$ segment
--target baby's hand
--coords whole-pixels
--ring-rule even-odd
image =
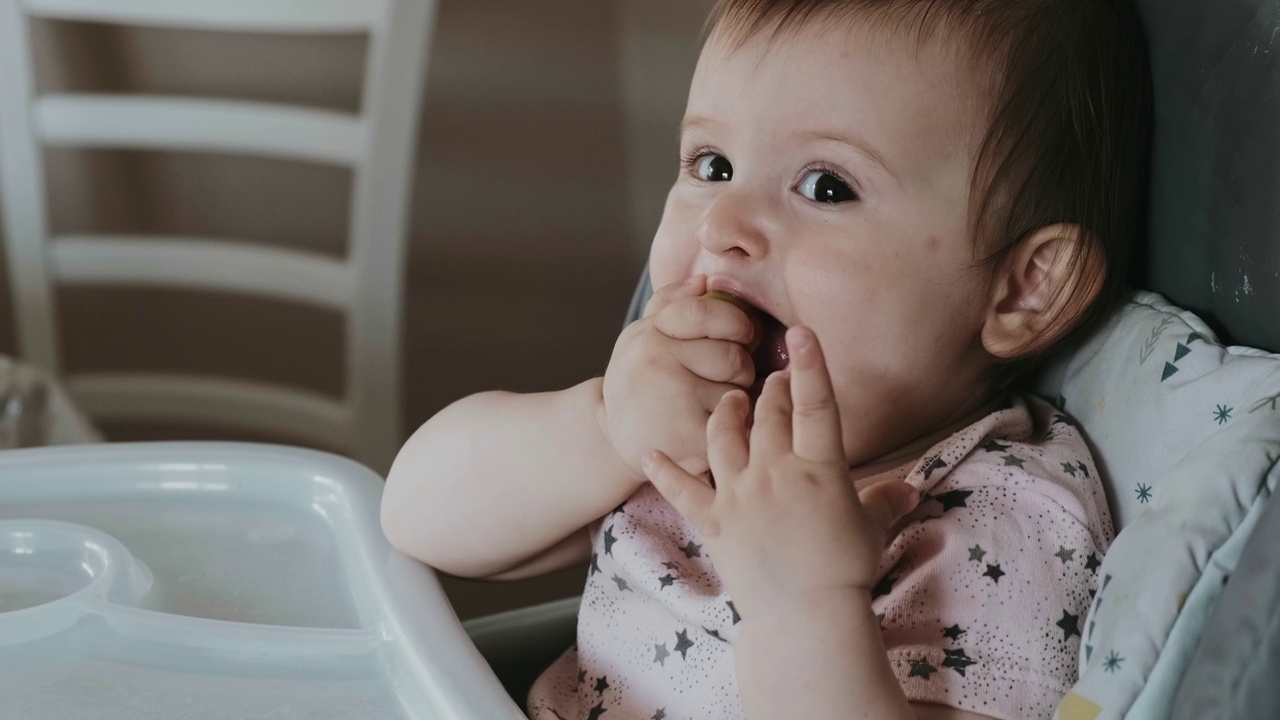
[[[747,431],[748,398],[739,391],[724,395],[707,424],[706,431],[714,487],[679,468],[660,450],[646,456],[645,467],[648,477],[668,501],[699,530],[716,569],[744,619],[785,618],[823,594],[853,590],[869,593],[876,581],[887,529],[919,501],[915,490],[902,482],[880,483],[858,495],[849,475],[836,401],[817,338],[807,329],[791,328],[786,337],[792,369],[771,374],[756,405],[753,428]]]
[[[603,383],[602,429],[621,460],[634,471],[639,482],[643,482],[642,457],[652,449],[659,449],[686,471],[698,475],[708,470],[705,440],[706,421],[724,394],[732,389],[750,387],[756,378],[753,363],[743,344],[752,341],[753,324],[744,312],[729,302],[706,297],[706,277],[698,275],[682,283],[660,289],[649,302],[643,318],[625,329],[616,344]]]

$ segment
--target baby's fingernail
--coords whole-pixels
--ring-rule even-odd
[[[813,343],[813,338],[811,334],[808,330],[797,328],[792,328],[788,333],[786,340],[788,347],[795,351],[805,351],[812,347]]]

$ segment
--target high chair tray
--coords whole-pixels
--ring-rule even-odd
[[[463,630],[432,572],[389,547],[378,522],[382,480],[349,460],[307,450],[242,444],[166,443],[21,450],[0,453],[0,717],[32,720],[78,718],[182,718],[186,720],[233,718],[489,719],[522,717]]]

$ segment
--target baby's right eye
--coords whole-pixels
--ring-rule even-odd
[[[733,171],[732,165],[727,159],[720,155],[712,153],[705,153],[693,159],[691,170],[698,179],[708,182],[726,182],[732,179]]]

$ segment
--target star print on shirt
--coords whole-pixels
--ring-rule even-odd
[[[683,571],[680,565],[672,561],[665,561],[661,563],[662,567],[677,573]]]
[[[1077,468],[1075,464],[1070,462],[1061,462],[1062,470],[1073,477],[1077,477]]]
[[[890,593],[894,584],[898,578],[896,576],[886,575],[872,589],[871,596],[873,600]]]
[[[604,547],[604,551],[606,555],[612,556],[611,550],[613,545],[616,543],[617,539],[612,532],[612,525],[605,532],[603,536]]]
[[[1064,634],[1064,642],[1070,639],[1072,635],[1080,636],[1078,625],[1079,619],[1079,615],[1074,615],[1064,610],[1062,619],[1058,621],[1055,625],[1063,630]]]
[[[660,708],[651,716],[650,720],[665,720],[666,717],[665,708]]]
[[[921,677],[928,681],[931,675],[937,672],[937,668],[931,665],[925,657],[913,660],[909,660],[911,667],[908,677]]]
[[[595,690],[599,695],[603,695],[604,691],[610,687],[605,677],[601,676],[598,680],[595,686]]]
[[[947,467],[947,463],[939,457],[935,456],[926,463],[923,468],[924,477],[927,481],[935,471]]]
[[[721,636],[718,630],[703,627],[704,631],[710,636],[722,642],[729,642]]]
[[[967,667],[977,662],[968,657],[964,649],[958,649],[950,650],[944,649],[943,651],[946,657],[942,663],[942,667],[953,669],[961,676],[965,676]]]
[[[692,648],[694,644],[688,637],[688,630],[686,629],[676,633],[677,638],[677,642],[675,646],[675,651],[680,653],[683,659],[687,660],[687,653],[688,649]]]
[[[1060,550],[1054,555],[1059,558],[1064,565],[1074,558],[1075,549],[1068,549],[1064,546],[1060,546]]]
[[[985,573],[983,573],[984,576],[992,578],[997,585],[1000,578],[1006,574],[1001,569],[999,564],[991,565],[993,564],[987,564],[987,569]]]
[[[660,644],[655,644],[655,655],[654,662],[655,662],[665,667],[665,660],[670,654],[667,649],[665,643]]]
[[[664,589],[669,586],[673,585],[677,578],[669,573],[659,578],[660,584],[660,589]]]
[[[701,545],[695,544],[691,539],[684,547],[680,548],[687,558],[701,557]]]
[[[732,615],[732,624],[737,625],[741,620],[741,618],[733,602],[734,601],[726,601],[726,604],[731,611]]]
[[[957,490],[935,495],[932,499],[937,500],[942,506],[943,512],[962,507],[967,508],[966,499],[972,495],[974,491],[962,490]]]
[[[960,636],[966,633],[967,631],[961,628],[958,624],[955,624],[943,630],[943,635],[953,641],[958,640]]]
[[[610,515],[624,513],[625,511],[624,509],[627,503],[623,502],[611,511]]]
[[[981,548],[980,545],[975,545],[974,547],[969,549],[969,561],[982,562],[987,552]]]
[[[1086,568],[1091,572],[1095,573],[1102,563],[1095,553],[1090,553],[1086,562]]]
[[[1011,448],[1012,445],[1001,443],[994,439],[993,439],[979,446],[982,450],[989,452],[1003,452]]]
[[[598,553],[593,552],[590,561],[589,576],[601,571],[598,564]]]
[[[1078,424],[1073,417],[1062,414],[1055,414],[1052,421],[1052,424],[1061,424],[1078,428]]]
[[[1016,456],[1007,453],[1003,458],[1005,466],[1014,466],[1019,468],[1023,468],[1024,460]]]
[[[612,579],[616,584],[620,592],[623,591],[630,591],[631,589],[625,579],[622,578],[615,574]]]
[[[1086,465],[1082,462],[1077,462],[1076,465],[1078,469],[1082,472],[1085,478],[1090,478],[1091,476]]]
[[[598,720],[607,711],[603,706],[603,701],[600,701],[590,709],[588,716],[588,720]]]
[[[585,682],[587,674],[585,670],[580,669],[578,673],[578,683],[579,685]]]

